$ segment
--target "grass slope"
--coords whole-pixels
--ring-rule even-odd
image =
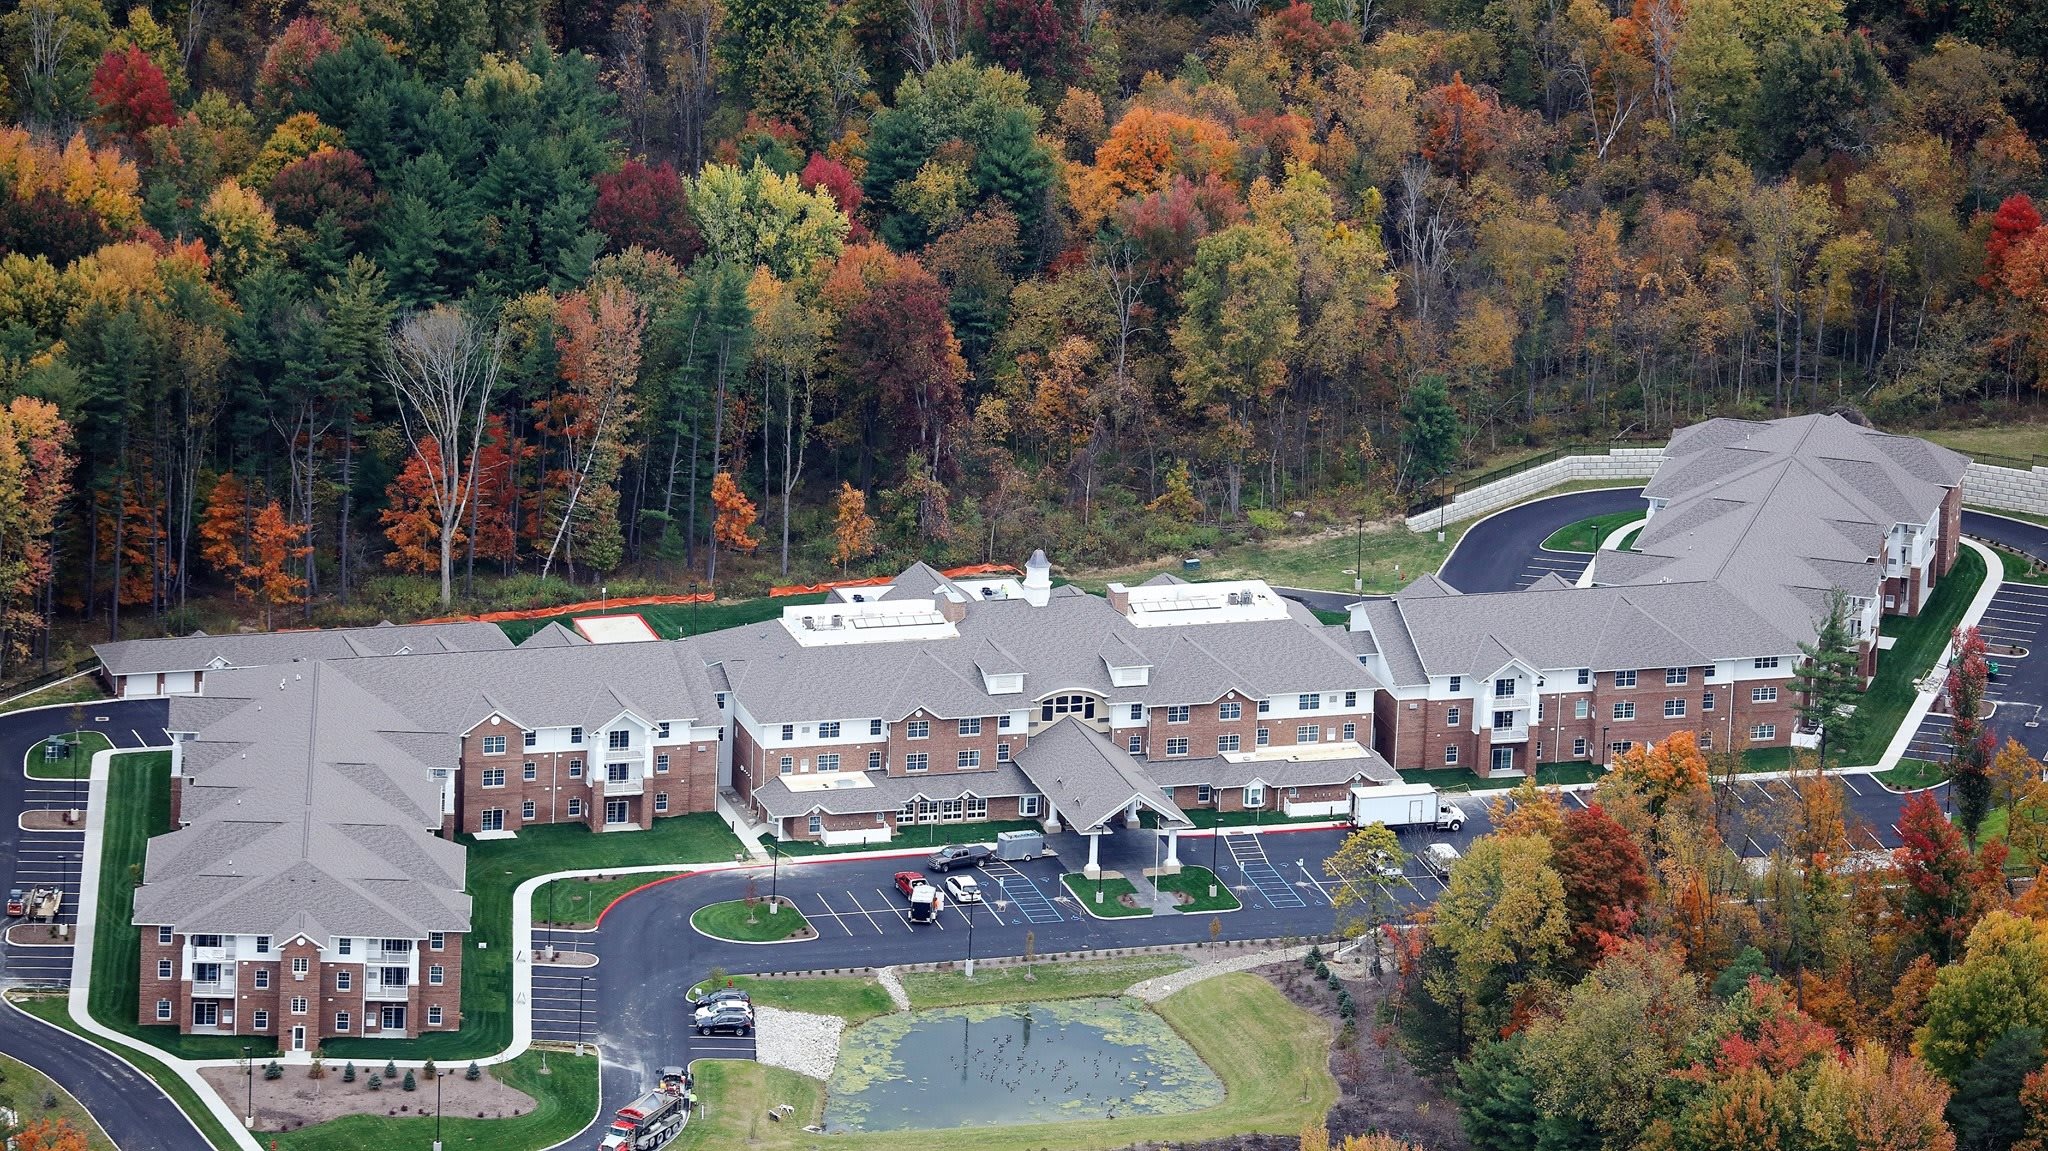
[[[701,1061],[696,1064],[698,1091],[707,1104],[704,1115],[691,1123],[670,1151],[714,1151],[743,1147],[769,1151],[804,1151],[824,1145],[847,1151],[896,1151],[907,1146],[943,1146],[949,1151],[1105,1151],[1141,1142],[1153,1146],[1195,1143],[1254,1133],[1294,1135],[1311,1122],[1321,1122],[1338,1093],[1328,1069],[1329,1027],[1290,1003],[1265,981],[1241,972],[1208,980],[1168,997],[1156,1009],[1215,1071],[1226,1087],[1225,1101],[1214,1107],[1182,1114],[986,1128],[956,1128],[943,1132],[884,1132],[838,1135],[825,1142],[800,1130],[823,1113],[824,1087],[820,1082],[751,1062]],[[767,1109],[786,1102],[797,1112],[791,1119],[769,1122]]]
[[[1897,638],[1892,648],[1879,654],[1877,676],[1859,702],[1856,738],[1844,747],[1840,763],[1854,765],[1876,763],[1900,726],[1917,693],[1912,681],[1930,670],[1986,576],[1985,562],[1973,549],[1963,548],[1948,576],[1939,583],[1934,594],[1918,617],[1888,616],[1882,620],[1882,634]]]
[[[207,1141],[220,1151],[239,1151],[239,1146],[226,1128],[219,1123],[205,1107],[196,1091],[158,1059],[135,1048],[119,1048],[119,1054],[158,1086],[191,1118]],[[28,1013],[78,1036],[88,1042],[100,1046],[107,1046],[99,1037],[86,1033],[69,1018],[65,997],[58,995],[40,995],[15,999],[14,1003]]]
[[[1620,527],[1644,519],[1644,513],[1639,510],[1630,510],[1589,517],[1560,528],[1544,541],[1543,547],[1550,550],[1589,553],[1597,552],[1607,536]]]
[[[662,638],[671,639],[779,618],[783,607],[825,602],[824,594],[784,597],[768,597],[724,603],[672,604],[597,609],[536,619],[500,622],[499,626],[517,644],[553,621],[573,629],[572,621],[581,617],[637,613]]]
[[[984,1003],[1117,996],[1139,981],[1175,972],[1192,965],[1190,960],[1180,955],[1151,955],[1123,959],[1074,963],[1037,963],[1028,970],[1020,965],[978,968],[973,981],[958,972],[912,972],[900,976],[905,990],[914,1009],[961,1006]]]
[[[64,680],[33,692],[7,704],[0,712],[10,712],[57,704],[89,702],[111,698],[95,674]]]
[[[547,1054],[548,1074],[540,1073],[541,1053],[530,1051],[516,1059],[493,1067],[490,1073],[536,1100],[534,1110],[516,1117],[489,1119],[448,1115],[441,1118],[443,1145],[480,1151],[534,1151],[555,1146],[586,1127],[598,1108],[598,1061],[594,1054],[579,1058],[560,1050]],[[435,1118],[431,1114],[396,1117],[369,1115],[347,1116],[290,1132],[263,1135],[265,1146],[284,1151],[360,1151],[367,1148],[429,1147],[435,1138]],[[386,1089],[392,1107],[402,1100],[419,1107],[432,1097],[432,1089],[425,1085],[411,1095]]]
[[[98,731],[82,731],[73,736],[51,737],[78,740],[69,758],[52,762],[44,761],[44,748],[51,740],[40,741],[26,753],[26,769],[29,779],[74,780],[89,778],[92,755],[114,747],[108,737]]]

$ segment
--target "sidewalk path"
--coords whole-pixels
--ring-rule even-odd
[[[1141,981],[1132,985],[1126,993],[1148,1002],[1157,1002],[1184,988],[1217,976],[1287,961],[1298,961],[1309,952],[1308,944],[1291,947],[1240,954],[1198,964],[1192,967]]]

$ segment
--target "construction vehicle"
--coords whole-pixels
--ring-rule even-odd
[[[691,1076],[683,1067],[670,1066],[661,1068],[659,1085],[619,1110],[599,1145],[599,1151],[657,1151],[672,1142],[687,1125],[694,1102]]]
[[[42,886],[29,889],[25,894],[19,889],[11,889],[7,902],[7,913],[9,917],[24,917],[31,921],[54,922],[61,909],[62,891],[55,887]]]

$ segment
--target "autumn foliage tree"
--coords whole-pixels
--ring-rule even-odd
[[[306,581],[294,568],[312,549],[304,543],[305,525],[289,521],[278,502],[272,499],[255,515],[250,536],[250,557],[245,569],[245,581],[263,610],[266,630],[271,626],[273,610],[281,606],[294,606],[305,602]]]
[[[176,109],[164,73],[141,47],[131,44],[124,50],[107,52],[92,77],[92,95],[103,123],[126,136],[139,149],[144,135],[151,127],[172,125],[177,121]]]
[[[866,494],[843,480],[837,499],[832,562],[844,573],[851,562],[872,554],[876,546],[876,522],[868,512]]]
[[[758,524],[758,509],[729,473],[721,470],[714,478],[711,493],[711,499],[715,514],[714,539],[719,546],[743,553],[752,553],[761,542],[755,530]]]
[[[29,653],[34,637],[47,626],[39,602],[53,574],[53,537],[60,512],[69,495],[73,462],[71,427],[60,416],[55,403],[19,395],[0,408],[0,675]]]
[[[198,528],[202,560],[218,575],[231,582],[239,598],[249,598],[250,591],[244,577],[248,562],[251,517],[249,492],[242,480],[234,473],[230,472],[219,477],[214,483]]]
[[[680,263],[687,263],[703,247],[695,224],[690,218],[683,182],[674,166],[665,162],[649,163],[631,158],[614,171],[596,179],[597,195],[591,218],[592,225],[606,235],[615,251],[637,246],[649,251],[666,253]]]
[[[67,1118],[42,1119],[31,1123],[10,1135],[6,1144],[14,1151],[88,1151],[89,1144],[85,1133],[72,1125]]]
[[[1697,734],[1681,730],[1659,743],[1643,744],[1620,753],[1615,758],[1612,769],[1621,782],[1632,785],[1646,797],[1653,813],[1660,812],[1681,796],[1704,794],[1709,780],[1706,759],[1699,749]]]
[[[1903,913],[1937,963],[1945,963],[1958,951],[1969,929],[1971,897],[1967,880],[1972,860],[1963,839],[1929,791],[1916,792],[1902,809],[1898,824],[1902,845],[1895,853],[1906,888]]]
[[[1948,737],[1951,749],[1950,777],[1955,798],[1957,819],[1965,836],[1974,843],[1978,830],[1988,814],[1993,792],[1991,770],[1996,744],[1982,714],[1984,697],[1990,674],[1986,643],[1976,626],[1957,630],[1944,694],[1951,717]]]
[[[1642,852],[1624,827],[1613,820],[1598,802],[1585,807],[1565,811],[1551,864],[1563,884],[1566,911],[1571,925],[1570,944],[1581,968],[1589,968],[1631,931],[1651,894],[1650,878]]]

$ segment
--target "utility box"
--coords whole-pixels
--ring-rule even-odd
[[[1043,834],[1029,829],[998,832],[996,847],[997,859],[1011,861],[1034,859],[1042,853],[1044,845]]]
[[[1191,558],[1183,559],[1183,571],[1189,573],[1195,573],[1200,571],[1202,562],[1200,558]]]

